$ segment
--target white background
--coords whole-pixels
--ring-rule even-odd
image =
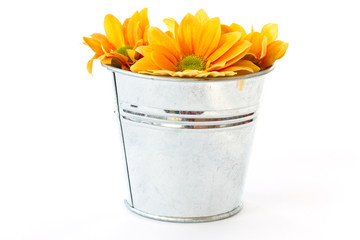
[[[287,239],[360,239],[359,227],[360,203],[359,189],[360,171],[359,137],[360,133],[359,95],[360,81],[358,68],[360,55],[358,25],[360,21],[356,1],[345,0],[341,1],[282,1],[278,0],[238,1],[107,1],[33,1],[2,2],[0,8],[0,177],[0,240],[24,239],[29,240],[87,239],[249,239],[254,240]],[[113,112],[113,92],[110,72],[94,63],[94,78],[86,72],[86,63],[93,53],[82,43],[82,37],[95,32],[103,32],[103,18],[108,12],[116,15],[121,21],[143,7],[148,7],[151,24],[166,29],[161,19],[171,16],[179,21],[188,12],[194,13],[202,6],[211,17],[220,16],[223,23],[238,22],[249,31],[252,23],[257,31],[267,22],[279,23],[279,39],[290,43],[286,56],[278,62],[275,70],[266,79],[260,117],[258,123],[243,200],[245,207],[238,215],[223,221],[198,224],[176,224],[149,220],[128,212],[122,202],[126,195],[121,148],[117,120]]]

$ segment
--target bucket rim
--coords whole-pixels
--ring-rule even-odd
[[[275,67],[274,65],[271,66],[263,70],[256,73],[252,73],[243,75],[236,76],[220,77],[216,77],[194,78],[196,77],[189,78],[179,77],[175,77],[156,75],[137,73],[125,70],[101,63],[101,65],[114,73],[118,73],[138,78],[142,78],[152,80],[168,81],[177,82],[215,82],[220,81],[218,82],[244,80],[254,78],[265,75],[272,71]]]

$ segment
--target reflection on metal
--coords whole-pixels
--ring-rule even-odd
[[[147,109],[147,112],[144,111],[140,112],[137,105],[134,110],[122,109],[122,118],[131,121],[139,123],[162,127],[194,129],[217,128],[230,127],[242,125],[253,122],[255,116],[255,112],[232,116],[220,117],[214,118],[216,117],[208,118],[203,116],[211,115],[214,116],[214,113],[210,114],[203,111],[200,113],[205,115],[200,117],[199,118],[200,112],[194,111],[185,111],[169,110],[159,111],[156,115],[156,111]],[[195,117],[188,117],[192,115]]]
[[[154,215],[147,213],[141,211],[135,208],[131,207],[131,206],[125,199],[125,204],[128,209],[133,212],[139,215],[144,217],[161,221],[170,222],[187,223],[191,223],[208,222],[220,220],[228,218],[236,214],[241,211],[242,207],[242,204],[241,204],[232,210],[227,212],[216,215],[211,216],[197,217],[178,217],[160,216]]]

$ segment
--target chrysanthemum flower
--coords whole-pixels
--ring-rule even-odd
[[[92,72],[93,59],[99,59],[103,64],[112,65],[124,69],[129,70],[130,66],[138,60],[140,56],[135,50],[137,47],[148,44],[147,35],[149,27],[149,22],[147,14],[147,8],[144,8],[141,12],[136,11],[131,18],[127,18],[122,24],[116,17],[110,14],[105,16],[104,25],[106,36],[102,34],[98,33],[93,34],[88,37],[83,37],[84,43],[90,47],[96,54],[88,61],[87,65],[88,73]]]
[[[150,28],[148,34],[149,46],[143,46],[136,49],[144,57],[131,66],[131,71],[135,72],[159,75],[167,75],[181,77],[204,77],[233,76],[238,71],[254,72],[254,68],[258,67],[248,60],[240,61],[248,52],[251,46],[251,42],[244,40],[241,32],[234,31],[226,33],[222,33],[222,27],[219,18],[209,18],[205,11],[201,9],[195,15],[187,14],[179,25],[175,20],[168,18],[164,20],[170,31],[164,32],[154,26]]]
[[[251,47],[244,59],[249,59],[253,62],[258,65],[263,69],[267,68],[273,65],[275,61],[283,57],[288,47],[288,44],[276,39],[278,36],[278,24],[270,23],[263,26],[261,32],[256,32],[252,29],[250,33],[246,34],[245,30],[239,25],[235,24],[228,26],[226,25],[222,26],[224,32],[232,32],[234,31],[241,32],[245,39],[252,43]]]

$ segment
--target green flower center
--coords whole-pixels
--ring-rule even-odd
[[[178,62],[177,67],[177,71],[192,70],[197,70],[202,71],[206,69],[206,59],[205,61],[202,57],[195,55],[189,55],[184,57]]]
[[[117,49],[116,52],[121,54],[129,58],[129,57],[126,50],[131,49],[133,49],[133,47],[128,45],[127,46],[123,46]]]

